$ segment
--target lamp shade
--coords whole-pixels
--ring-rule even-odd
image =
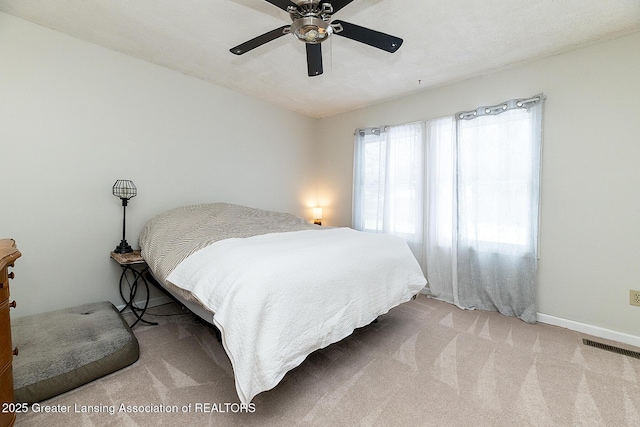
[[[322,208],[320,207],[317,207],[313,208],[313,219],[322,219],[323,215],[322,214]]]
[[[122,254],[129,253],[133,251],[131,247],[127,242],[125,237],[126,223],[126,207],[130,198],[137,196],[137,189],[134,183],[130,180],[117,180],[113,186],[113,195],[121,199],[123,210],[123,222],[122,241],[113,252]]]
[[[113,195],[122,199],[129,199],[137,195],[137,189],[133,181],[129,180],[117,180],[113,186]]]

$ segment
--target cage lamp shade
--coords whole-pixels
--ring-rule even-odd
[[[126,224],[126,207],[128,204],[128,200],[137,195],[137,189],[132,180],[117,180],[113,186],[113,195],[121,199],[123,208],[123,218],[122,239],[119,245],[115,248],[114,252],[122,254],[132,252],[133,250],[126,240],[125,236]]]
[[[129,180],[117,180],[113,186],[113,195],[122,199],[129,199],[137,195],[137,189],[133,181]]]

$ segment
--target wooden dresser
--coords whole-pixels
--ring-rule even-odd
[[[10,307],[15,307],[15,302],[9,303],[9,280],[13,278],[14,274],[8,271],[9,267],[13,267],[14,261],[22,255],[17,249],[14,240],[10,239],[0,239],[0,427],[11,426],[15,423],[14,402],[12,364],[13,355],[18,353],[12,347],[10,317],[9,311]]]

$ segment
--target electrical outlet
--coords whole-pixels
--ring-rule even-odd
[[[639,306],[640,306],[640,291],[636,290],[630,290],[630,305]]]

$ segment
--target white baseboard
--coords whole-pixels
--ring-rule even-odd
[[[591,335],[597,337],[612,340],[618,342],[640,347],[640,337],[603,328],[570,320],[557,317],[541,313],[537,313],[537,319],[539,322],[561,327]]]
[[[149,299],[148,308],[166,304],[173,301],[167,296],[161,295],[161,296]],[[144,299],[140,301],[135,301],[136,307],[143,307],[145,302]],[[125,306],[125,304],[122,304],[115,307],[119,310],[122,310]],[[129,313],[131,309],[127,308],[123,313]]]

